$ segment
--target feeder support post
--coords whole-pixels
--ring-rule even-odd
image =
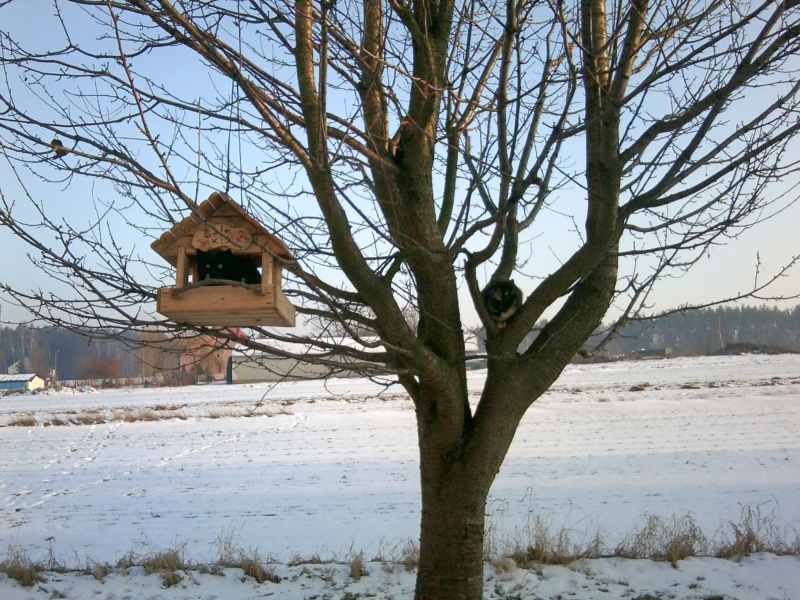
[[[177,249],[176,274],[176,287],[180,289],[186,287],[188,280],[187,257],[185,247],[179,246]]]
[[[261,275],[261,283],[262,293],[266,295],[272,294],[273,298],[278,297],[274,294],[273,287],[273,260],[271,255],[267,252],[262,252],[261,259],[262,272]]]

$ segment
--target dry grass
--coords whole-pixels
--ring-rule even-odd
[[[154,410],[148,409],[143,409],[136,412],[132,414],[133,422],[138,421],[150,422],[159,421],[167,417],[159,415],[159,413]]]
[[[38,419],[31,413],[19,414],[0,426],[7,426],[32,427],[40,424],[45,427],[75,425],[98,425],[113,422],[124,422],[128,423],[145,422],[153,422],[167,420],[187,420],[188,416],[181,410],[187,405],[169,404],[159,404],[149,408],[119,408],[109,412],[94,409],[81,411],[73,410],[63,411],[60,415],[42,416]],[[254,409],[242,407],[215,408],[200,416],[211,419],[228,418],[246,418],[264,416],[288,415],[293,414],[284,409],[262,406]]]
[[[359,552],[352,557],[349,562],[349,574],[352,579],[357,580],[369,574],[365,565],[363,552]]]
[[[241,417],[246,416],[243,410],[237,409],[210,409],[206,415],[207,418],[211,419],[215,419],[235,417]]]
[[[676,567],[680,560],[693,556],[712,556],[734,560],[759,552],[800,556],[800,537],[795,533],[789,539],[775,524],[777,519],[773,513],[764,514],[759,507],[743,506],[738,521],[733,521],[710,542],[689,514],[669,519],[649,516],[643,526],[628,536],[616,547],[611,555],[625,558],[667,561]],[[126,576],[131,567],[141,566],[145,573],[160,575],[165,588],[179,584],[190,570],[224,576],[223,568],[239,568],[243,574],[259,583],[281,581],[272,561],[264,558],[255,550],[245,551],[234,544],[235,536],[231,533],[217,537],[218,560],[210,565],[190,565],[185,562],[182,546],[145,556],[128,553],[117,562],[116,569],[105,563],[97,563],[80,570],[101,582],[113,571]],[[586,543],[575,542],[567,528],[551,531],[542,519],[534,519],[515,543],[505,546],[509,551],[502,554],[487,554],[486,559],[498,574],[510,573],[517,568],[540,570],[544,564],[566,565],[582,559],[609,556],[598,534]],[[0,572],[28,587],[44,580],[42,573],[65,570],[51,551],[45,562],[33,563],[22,548],[9,546],[6,558],[0,564]],[[317,554],[306,557],[296,555],[286,563],[288,567],[299,567],[310,576],[333,580],[335,569],[307,568],[334,562],[345,565],[352,581],[368,575],[364,553],[351,550],[344,560],[324,560]],[[401,564],[409,573],[419,567],[419,546],[410,539],[401,547],[396,546],[388,558],[375,558],[385,572],[394,574]],[[582,568],[580,562],[569,568]]]
[[[616,548],[614,554],[619,557],[630,558],[644,558],[654,560],[670,562],[673,567],[677,567],[678,561],[688,557],[706,554],[708,550],[708,542],[705,536],[690,514],[679,517],[673,517],[668,520],[652,515],[647,518],[647,522],[643,527],[624,539]]]
[[[107,422],[106,416],[99,412],[92,411],[90,412],[83,412],[69,418],[68,420],[71,425],[92,425],[103,424]]]
[[[44,581],[42,576],[43,566],[32,562],[26,552],[21,548],[17,546],[9,546],[7,552],[5,559],[0,564],[0,572],[5,574],[11,579],[15,579],[22,587],[31,587],[37,583]]]
[[[573,541],[570,530],[563,527],[553,534],[546,523],[541,518],[537,518],[528,525],[524,543],[517,542],[508,556],[520,567],[526,568],[534,564],[564,565],[583,558],[595,558],[602,555],[603,545],[598,534],[589,543],[581,544]]]
[[[128,410],[117,409],[112,411],[111,421],[116,422],[134,422],[133,413]]]
[[[409,540],[403,547],[401,550],[401,554],[400,561],[406,571],[409,572],[413,571],[418,568],[419,560],[419,553],[420,553],[418,544],[414,540]]]
[[[145,572],[149,574],[155,573],[159,573],[163,571],[172,571],[183,570],[187,568],[187,564],[183,561],[183,548],[181,547],[150,555],[144,558],[140,563]]]
[[[162,587],[166,589],[175,585],[179,584],[183,579],[182,575],[174,571],[163,571],[161,573]]]
[[[196,568],[198,573],[204,574],[208,574],[225,577],[224,571],[222,566],[218,564],[206,565],[208,564],[199,564]]]
[[[187,404],[158,404],[153,406],[153,410],[160,412],[173,411],[177,411],[181,409],[186,408]]]
[[[501,574],[507,574],[513,572],[517,567],[516,561],[511,557],[502,557],[491,560],[490,563],[494,568],[496,573]]]
[[[220,531],[215,541],[217,559],[216,564],[220,566],[234,566],[237,558],[242,553],[236,543],[237,534],[233,529]]]
[[[26,414],[22,415],[19,415],[11,419],[5,426],[30,427],[35,427],[38,423],[35,417],[31,414]]]
[[[292,413],[283,409],[276,410],[272,408],[263,406],[254,408],[233,407],[223,408],[210,408],[204,417],[211,419],[230,418],[248,418],[264,416],[271,417],[278,415],[291,415]]]
[[[759,506],[754,507],[747,505],[742,507],[738,522],[729,521],[730,532],[723,533],[714,553],[717,557],[736,560],[758,552],[768,552],[779,555],[800,555],[800,538],[795,531],[793,542],[787,542],[784,535],[776,525],[776,516],[772,513],[764,514]]]
[[[177,571],[187,570],[188,566],[183,557],[183,546],[146,556],[139,562],[146,574],[159,574],[161,578],[163,588],[168,588],[178,584],[183,580],[183,576]]]
[[[256,582],[261,583],[267,582],[276,583],[280,583],[281,577],[277,574],[272,566],[267,564],[262,559],[257,551],[252,551],[249,553],[242,553],[239,558],[237,566],[242,569],[245,576],[253,578]]]
[[[219,572],[213,574],[222,574],[221,568],[240,568],[246,577],[251,577],[259,583],[269,582],[278,583],[282,580],[272,566],[267,564],[267,560],[263,559],[258,550],[253,549],[246,551],[236,545],[236,535],[232,530],[220,534],[217,538],[215,544],[217,548],[217,563],[211,568],[216,568]]]
[[[128,570],[132,567],[137,565],[137,557],[132,551],[122,556],[116,563],[116,568],[120,570],[124,576],[126,575]]]
[[[108,575],[112,572],[112,568],[109,564],[105,563],[96,563],[91,570],[92,576],[98,581],[102,583]]]
[[[319,554],[315,553],[309,556],[303,556],[299,554],[294,554],[289,560],[286,564],[289,566],[309,565],[313,564],[314,565],[325,564],[332,561],[326,561],[321,558]]]

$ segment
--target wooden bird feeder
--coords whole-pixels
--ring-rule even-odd
[[[283,242],[268,231],[225,194],[215,193],[196,208],[193,214],[179,222],[151,245],[152,249],[177,269],[175,287],[161,287],[157,294],[157,311],[176,322],[197,325],[229,327],[240,326],[270,326],[291,327],[295,326],[295,308],[288,302],[281,289],[282,264],[273,257],[292,259],[291,253]],[[245,266],[260,279],[260,283],[244,282],[225,278],[200,278],[208,256],[219,256],[225,254],[225,262],[238,263]]]

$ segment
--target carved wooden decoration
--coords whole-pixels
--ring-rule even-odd
[[[251,244],[253,237],[251,233],[244,227],[236,227],[224,224],[212,224],[196,230],[192,238],[192,247],[205,252],[212,249],[217,250],[237,250],[245,248]]]

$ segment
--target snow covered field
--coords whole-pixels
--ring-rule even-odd
[[[190,560],[210,560],[216,556],[218,542],[226,539],[284,560],[295,554],[344,557],[350,548],[363,549],[367,557],[416,537],[419,515],[415,424],[412,406],[398,388],[385,390],[363,379],[322,382],[118,390],[74,395],[20,396],[0,399],[0,426],[21,413],[34,413],[39,421],[83,411],[167,406],[189,419],[58,427],[0,427],[0,546],[23,545],[34,558],[42,558],[51,544],[61,561],[83,563],[87,558],[112,562],[127,551],[148,552],[183,543]],[[800,529],[800,355],[689,358],[568,367],[553,389],[529,410],[491,493],[488,516],[492,535],[501,540],[518,536],[532,516],[541,516],[555,528],[567,526],[577,539],[589,538],[599,529],[611,545],[643,523],[646,513],[667,516],[690,512],[709,535],[739,514],[741,505],[760,506],[784,527]],[[275,415],[249,418],[224,416],[255,407]],[[484,373],[472,371],[469,382],[477,395]]]
[[[485,570],[484,600],[677,600],[797,600],[800,587],[800,558],[757,554],[738,562],[709,558],[692,558],[682,561],[679,569],[673,569],[668,563],[623,559],[582,560],[568,567],[546,566],[534,570],[514,569],[509,572],[499,572],[487,564]],[[278,566],[276,571],[283,579],[278,583],[258,583],[250,578],[244,578],[240,569],[226,569],[223,576],[184,571],[182,582],[165,590],[157,574],[145,575],[137,567],[127,575],[111,574],[100,583],[90,575],[48,573],[46,581],[32,588],[23,588],[0,577],[0,597],[4,600],[49,600],[53,598],[116,600],[256,600],[267,598],[275,600],[407,600],[413,597],[415,573],[385,564],[367,563],[367,575],[357,580],[350,577],[346,565],[306,565],[295,567]]]

